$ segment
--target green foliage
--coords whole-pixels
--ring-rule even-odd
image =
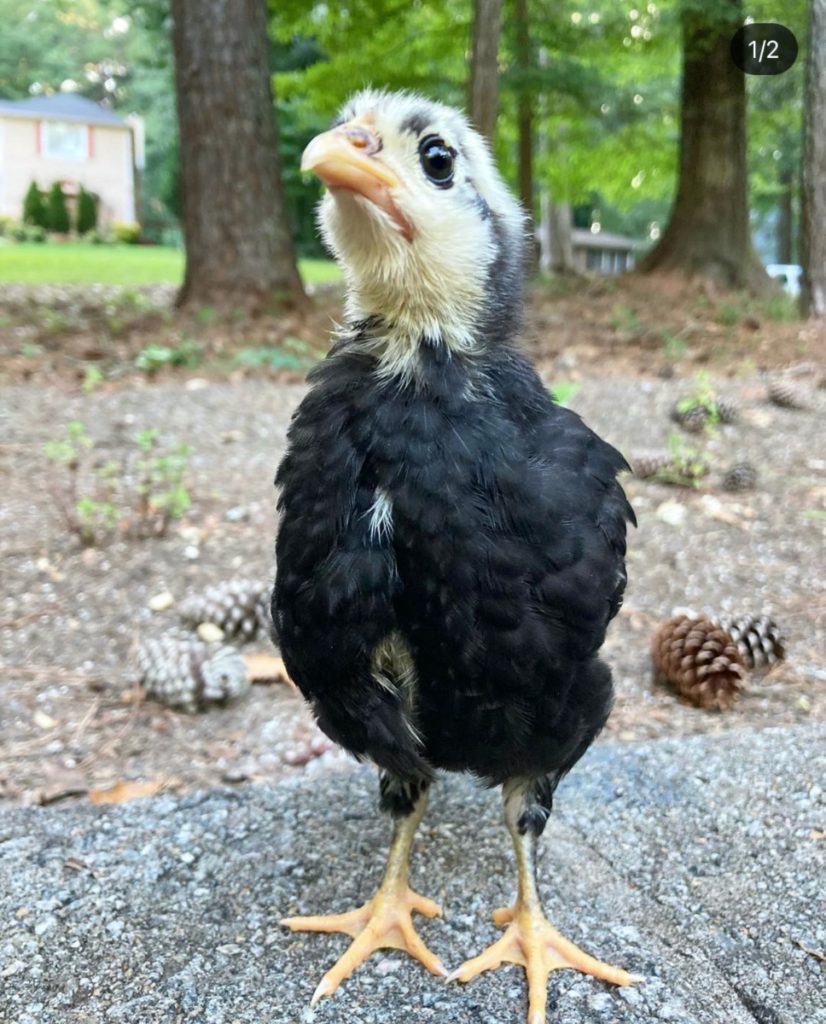
[[[552,398],[559,405],[567,406],[580,389],[579,382],[567,380],[563,380],[555,383],[549,390]]]
[[[139,538],[163,535],[172,521],[184,515],[191,506],[191,498],[186,482],[192,448],[184,442],[167,449],[161,445],[157,429],[147,429],[134,436],[134,445],[119,462],[91,463],[85,456],[93,445],[83,423],[74,420],[65,427],[64,435],[44,445],[44,453],[49,460],[64,469],[65,477],[53,486],[52,493],[64,526],[86,545],[95,545],[118,534]]]
[[[144,519],[163,523],[163,533],[169,521],[183,516],[191,505],[190,495],[185,485],[185,476],[188,469],[188,461],[193,449],[187,443],[180,443],[170,451],[164,452],[159,449],[159,431],[153,428],[137,433],[135,440],[141,453],[138,463],[138,477],[137,492],[140,508]]]
[[[66,425],[64,437],[47,442],[44,446],[44,452],[49,460],[67,466],[77,465],[81,454],[85,450],[91,448],[93,443],[87,432],[84,424],[79,421],[71,421]]]
[[[637,313],[633,308],[626,306],[615,306],[609,321],[609,325],[616,331],[623,334],[635,335],[642,329],[642,324]]]
[[[49,191],[46,202],[46,226],[48,230],[56,233],[67,234],[70,229],[70,221],[68,209],[60,182],[54,182]]]
[[[716,319],[722,325],[731,327],[736,325],[740,322],[742,315],[742,310],[739,304],[732,302],[723,302],[718,307],[716,313]]]
[[[668,331],[663,331],[661,334],[663,353],[666,359],[676,362],[685,356],[688,350],[688,345],[684,339]]]
[[[43,196],[36,182],[32,181],[24,197],[23,210],[23,224],[37,226],[44,229],[48,227],[46,207],[44,203]]]
[[[104,375],[101,369],[95,365],[91,365],[86,367],[82,384],[82,389],[85,394],[93,393],[104,380]]]
[[[116,241],[127,244],[138,244],[140,240],[140,224],[133,222],[125,222],[115,221],[112,225],[112,232]]]
[[[38,244],[46,242],[48,238],[46,230],[41,225],[30,225],[13,222],[9,224],[7,231],[8,237],[15,242],[22,243],[28,242]]]
[[[263,346],[240,349],[235,358],[237,365],[244,367],[257,368],[284,369],[300,373],[308,372],[323,354],[302,339],[294,337],[286,336],[280,346]]]
[[[784,291],[771,293],[760,300],[759,310],[770,320],[776,322],[790,322],[800,319],[800,308],[797,300]]]
[[[192,367],[198,364],[202,356],[202,344],[192,339],[186,339],[178,346],[167,346],[156,344],[152,344],[142,349],[135,360],[136,367],[150,374],[169,366],[178,367]]]
[[[703,430],[713,434],[721,422],[718,404],[710,376],[707,371],[702,371],[697,374],[691,391],[689,395],[678,401],[676,407],[682,413],[698,407],[705,411],[706,417]],[[685,444],[685,439],[679,434],[675,433],[672,437],[678,439],[680,444]]]
[[[76,229],[78,234],[84,235],[95,230],[97,226],[97,203],[94,196],[81,186],[77,202],[77,206]]]
[[[655,473],[653,479],[658,482],[679,486],[697,488],[704,477],[708,474],[709,465],[702,451],[688,441],[684,436],[677,432],[670,432],[668,439],[668,447],[672,458],[670,464]]]

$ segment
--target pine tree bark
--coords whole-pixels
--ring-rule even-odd
[[[803,270],[802,307],[805,316],[826,320],[826,0],[810,0],[810,24],[804,119],[804,148],[801,199],[801,259]]]
[[[176,92],[180,132],[182,220],[186,249],[185,280],[178,297],[178,305],[206,305],[257,312],[287,305],[303,305],[305,298],[284,207],[269,59],[266,0],[172,0]]]
[[[642,272],[679,272],[691,277],[702,277],[729,287],[748,287],[758,292],[769,285],[769,279],[752,245],[748,215],[746,144],[746,86],[744,73],[735,67],[730,54],[730,39],[742,22],[742,0],[719,0],[702,8],[695,3],[687,3],[682,13],[683,63],[681,98],[681,140],[677,193],[669,222],[658,243],[637,267]]]
[[[519,197],[533,225],[534,203],[533,172],[533,104],[526,80],[531,67],[531,51],[528,6],[528,0],[515,0],[514,11],[516,26],[516,62],[520,75],[520,83],[517,104],[518,154],[518,175]]]
[[[533,274],[539,266],[541,251],[535,228],[533,159],[534,155],[534,100],[529,82],[530,74],[534,66],[534,54],[531,44],[528,0],[515,0],[514,9],[516,52],[516,63],[519,73],[519,86],[517,100],[518,164],[518,190],[520,200],[527,216],[526,231],[532,243],[528,248],[526,270]]]
[[[501,24],[501,0],[475,0],[474,5],[470,74],[468,90],[468,113],[472,122],[492,145],[495,135],[498,100],[498,53]]]
[[[794,176],[791,167],[783,167],[779,174],[779,183],[781,188],[778,206],[777,237],[777,245],[776,254],[778,263],[786,265],[794,263],[793,254],[793,235],[794,221],[793,186]]]
[[[573,250],[573,211],[570,203],[556,203],[549,197],[547,205],[546,219],[548,262],[548,269],[556,275],[573,274],[577,272]]]

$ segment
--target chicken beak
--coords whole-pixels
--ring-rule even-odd
[[[400,186],[400,180],[394,172],[376,158],[381,149],[381,141],[373,129],[364,123],[352,121],[321,134],[312,139],[304,151],[301,162],[301,172],[314,172],[330,190],[345,189],[362,196],[389,215],[405,237],[410,240],[412,236],[411,225],[401,213],[393,200],[392,192]]]

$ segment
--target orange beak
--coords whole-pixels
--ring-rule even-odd
[[[381,149],[381,141],[371,125],[360,119],[339,126],[312,139],[302,154],[301,171],[313,171],[330,190],[346,189],[362,196],[389,215],[407,240],[412,238],[412,227],[393,201],[392,193],[401,184],[395,173],[376,158]]]

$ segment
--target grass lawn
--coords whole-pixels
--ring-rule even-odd
[[[182,280],[184,263],[183,251],[175,248],[158,246],[99,245],[83,242],[51,243],[13,243],[0,241],[0,282],[42,284],[105,284],[135,286],[163,283],[179,284]],[[300,271],[307,284],[318,284],[340,280],[340,272],[332,261],[317,259],[300,260]]]

